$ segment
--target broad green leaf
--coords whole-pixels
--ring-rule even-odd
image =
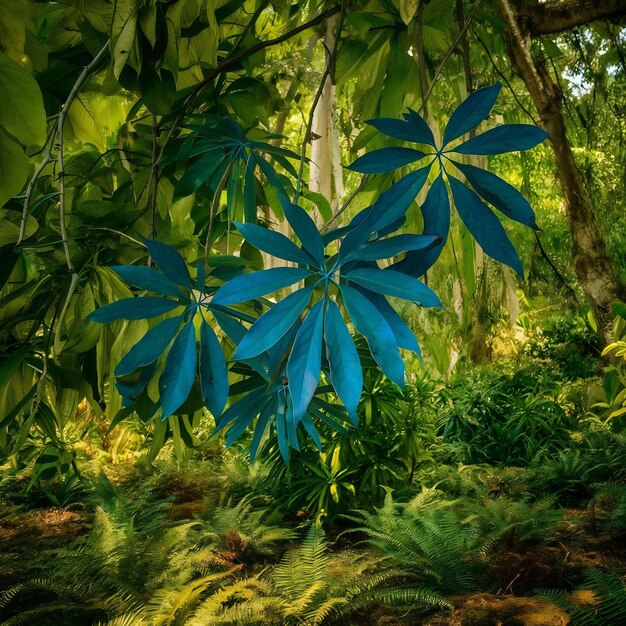
[[[28,176],[29,168],[29,161],[21,147],[16,142],[12,140],[0,129],[0,207],[4,205],[9,199],[18,194],[24,185]],[[12,237],[14,229],[9,227],[9,231],[6,236]],[[16,236],[14,241],[18,241]]]
[[[111,29],[111,56],[113,60],[113,69],[115,77],[119,79],[122,71],[131,58],[131,54],[136,44],[135,40],[137,32],[137,21],[139,6],[135,0],[116,0],[114,14]],[[139,71],[139,66],[133,69]]]
[[[2,94],[2,99],[0,107],[0,125],[8,133],[24,145],[29,146],[33,145],[42,146],[46,138],[46,116],[41,91],[36,81],[27,70],[0,51],[0,90]],[[3,146],[1,157],[3,161],[10,158],[5,152]]]
[[[12,212],[0,211],[0,247],[15,244],[19,238],[20,227],[19,222],[9,220],[7,215],[14,215],[21,219],[17,214]],[[25,237],[28,238],[37,231],[38,223],[32,216],[28,216],[26,224]],[[3,156],[0,156],[0,171],[2,167]],[[0,150],[2,149],[1,140],[0,141]],[[0,205],[3,203],[0,198]]]

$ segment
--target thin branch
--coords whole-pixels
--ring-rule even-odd
[[[421,113],[424,109],[438,79],[450,58],[474,20],[483,3],[483,0],[479,0],[453,43],[447,51],[436,70],[430,85],[417,112]]]
[[[423,114],[426,119],[428,118],[428,109],[425,97],[427,90],[427,79],[425,57],[423,33],[424,21],[424,2],[420,2],[418,9],[418,16],[417,39],[416,43],[417,49],[417,57],[419,65],[419,80],[420,94],[423,105]]]
[[[539,235],[537,231],[533,231],[535,236],[538,247],[542,256],[548,264],[553,271],[555,275],[559,281],[570,294],[574,300],[577,304],[579,303],[578,298],[576,292],[573,287],[570,286],[565,279],[558,269],[545,250],[540,239]]]
[[[169,132],[161,148],[159,159],[160,161],[169,142],[173,134],[180,124],[186,114],[193,106],[197,98],[208,85],[223,72],[232,66],[237,64],[260,51],[279,44],[290,39],[298,34],[315,26],[323,21],[323,20],[340,11],[340,7],[336,5],[308,21],[280,36],[257,44],[235,55],[229,55],[219,64],[197,85],[193,91],[187,98],[183,104],[180,111],[171,127]]]
[[[44,169],[52,160],[52,150],[56,134],[56,127],[53,126],[48,135],[45,146],[45,153],[42,161],[35,171],[28,184],[25,194],[21,220],[19,235],[16,245],[16,249],[21,245],[25,237],[28,217],[30,211],[30,207],[35,186]]]
[[[54,353],[58,356],[60,350],[62,326],[78,282],[78,274],[75,269],[70,252],[66,221],[66,203],[64,161],[64,146],[63,133],[65,121],[72,103],[77,96],[82,86],[88,77],[106,55],[109,47],[109,39],[99,52],[83,70],[77,79],[60,111],[57,126],[57,132],[59,144],[58,148],[59,184],[59,217],[60,231],[66,263],[71,276],[71,282],[55,328],[54,345]]]
[[[333,73],[338,46],[345,16],[345,2],[342,2],[340,16],[337,24],[337,28],[332,50],[326,48],[327,54],[327,62],[312,104],[306,130],[303,139],[294,201],[297,205],[300,196],[304,164],[306,157],[306,148],[311,139],[313,121],[315,110],[322,96],[325,85],[327,80]]]
[[[539,123],[528,109],[523,104],[518,97],[510,82],[502,71],[497,66],[489,49],[483,40],[474,29],[472,29],[473,35],[479,42],[485,51],[496,73],[500,76],[507,86],[518,105],[529,117],[535,125],[539,125]]]
[[[322,234],[326,233],[330,228],[331,224],[336,221],[339,217],[349,206],[354,199],[364,188],[369,180],[369,175],[363,175],[359,184],[342,205],[324,226],[322,230]]]

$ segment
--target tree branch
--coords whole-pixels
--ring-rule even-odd
[[[552,0],[548,2],[540,3],[535,0],[516,0],[515,4],[517,13],[531,35],[541,35],[558,33],[576,28],[597,20],[618,18],[626,16],[626,3],[622,0]]]

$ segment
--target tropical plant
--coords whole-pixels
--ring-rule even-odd
[[[543,590],[539,596],[555,603],[566,611],[572,617],[572,623],[577,625],[604,626],[610,626],[623,622],[626,617],[626,587],[623,580],[614,573],[597,568],[589,569],[584,572],[585,583],[580,592],[569,593],[561,590]],[[582,598],[583,593],[591,592],[591,597]]]
[[[387,494],[383,506],[372,512],[361,510],[347,517],[357,524],[355,531],[365,533],[368,542],[386,561],[386,567],[397,574],[396,584],[388,590],[389,597],[404,598],[405,605],[419,601],[421,595],[428,589],[432,596],[469,590],[476,584],[476,575],[486,563],[497,536],[482,533],[478,524],[470,519],[462,519],[453,509],[454,501],[444,500],[436,489],[423,488],[413,499],[405,503],[395,502],[391,494]]]

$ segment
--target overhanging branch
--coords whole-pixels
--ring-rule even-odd
[[[563,32],[598,20],[619,18],[626,16],[626,2],[622,0],[552,0],[548,2],[540,3],[536,1],[516,0],[516,11],[519,17],[524,23],[529,33],[534,36]]]

